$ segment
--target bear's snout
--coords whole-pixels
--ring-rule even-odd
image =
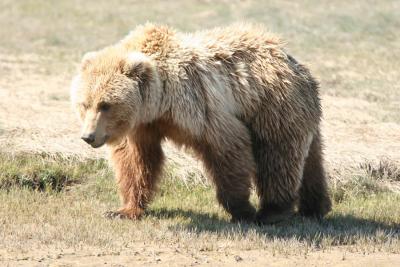
[[[82,135],[81,139],[85,141],[86,143],[91,144],[95,141],[95,134],[93,133],[89,133],[91,134],[86,134]]]

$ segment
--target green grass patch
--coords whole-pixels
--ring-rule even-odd
[[[7,190],[13,187],[22,187],[42,191],[61,191],[64,187],[83,182],[89,176],[94,175],[100,172],[105,174],[109,171],[104,160],[88,160],[82,161],[72,158],[64,158],[60,155],[51,156],[43,154],[34,155],[28,154],[8,155],[4,154],[0,154],[0,189]]]

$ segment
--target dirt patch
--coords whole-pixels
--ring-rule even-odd
[[[185,251],[178,248],[162,247],[151,247],[138,244],[138,246],[122,251],[114,252],[110,251],[106,252],[88,248],[76,250],[58,250],[53,248],[44,250],[30,251],[25,253],[8,251],[0,251],[0,262],[13,266],[98,266],[102,265],[121,266],[231,266],[235,265],[240,266],[346,266],[397,266],[400,262],[400,255],[381,253],[369,253],[371,254],[344,251],[337,249],[323,252],[321,251],[315,251],[296,256],[274,255],[264,250],[252,250],[240,251],[236,250],[202,251],[195,250],[189,251]]]
[[[360,99],[336,97],[325,95],[323,97],[323,109],[324,113],[323,128],[322,132],[325,138],[326,151],[325,152],[328,162],[334,165],[344,165],[354,164],[368,160],[376,160],[385,157],[395,161],[400,161],[400,124],[393,122],[383,122],[379,119],[384,113],[378,104],[365,101]]]

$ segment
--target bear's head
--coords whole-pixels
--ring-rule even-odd
[[[139,124],[149,122],[157,118],[160,108],[161,88],[156,66],[151,58],[139,52],[130,52],[110,47],[100,51],[87,53],[83,58],[79,72],[72,82],[71,91],[71,100],[73,107],[77,112],[82,122],[82,139],[95,148],[100,147],[105,144],[116,144]]]

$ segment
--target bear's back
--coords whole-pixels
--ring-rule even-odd
[[[188,54],[197,56],[205,60],[220,59],[238,59],[243,56],[262,53],[268,56],[270,50],[277,52],[283,50],[283,42],[275,35],[266,31],[263,27],[251,24],[236,24],[226,27],[222,27],[191,33],[180,33],[169,27],[147,23],[146,25],[139,26],[117,44],[118,45],[130,51],[139,51],[160,60],[164,59],[168,55],[174,55],[186,62]]]

